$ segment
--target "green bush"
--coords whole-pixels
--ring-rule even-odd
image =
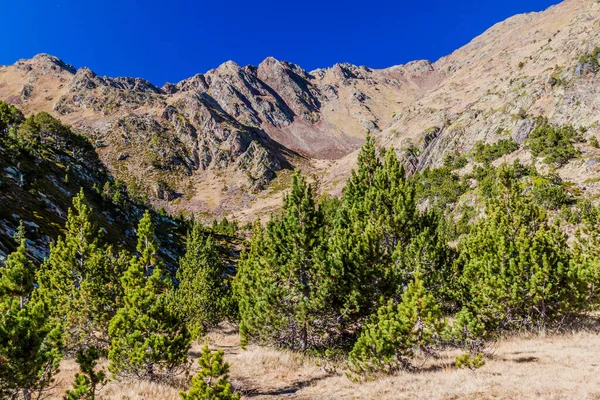
[[[532,178],[531,185],[531,196],[534,202],[539,205],[548,209],[557,210],[561,208],[562,206],[571,204],[575,201],[573,197],[564,186],[561,178],[557,175],[551,175],[547,177],[536,176]]]
[[[376,316],[365,327],[349,356],[349,367],[352,372],[361,375],[384,373],[392,373],[400,369],[413,369],[412,360],[416,351],[432,355],[434,346],[439,339],[445,327],[440,310],[433,296],[427,292],[419,273],[417,273],[403,295],[402,301],[396,306],[392,300],[379,309]]]
[[[468,164],[468,160],[465,156],[461,155],[448,154],[444,160],[444,167],[448,168],[452,170],[460,169],[464,167]]]
[[[583,272],[579,266],[572,263],[572,255],[567,243],[567,239],[558,226],[549,223],[548,217],[542,208],[536,205],[520,190],[517,182],[501,170],[499,174],[499,181],[503,183],[505,191],[486,203],[486,217],[479,221],[471,232],[462,239],[458,247],[461,253],[457,266],[463,291],[462,302],[484,325],[487,332],[526,328],[543,327],[581,312],[586,308],[585,300],[588,289]]]
[[[493,161],[503,156],[503,155],[511,153],[519,149],[519,145],[511,139],[502,139],[497,142],[492,144],[484,144],[481,142],[477,142],[474,148],[474,159],[479,162],[488,163]]]
[[[559,167],[565,164],[570,160],[579,156],[579,151],[577,151],[573,145],[574,140],[579,140],[579,133],[573,127],[568,125],[562,126],[553,126],[544,121],[541,124],[537,125],[531,133],[527,142],[531,151],[534,156],[540,156],[544,158],[544,162]]]
[[[443,210],[449,205],[457,202],[461,195],[465,193],[468,188],[466,181],[453,172],[451,167],[445,166],[441,168],[431,169],[426,169],[412,176],[412,180],[416,182],[416,196],[419,201],[427,201],[431,205],[439,209]]]

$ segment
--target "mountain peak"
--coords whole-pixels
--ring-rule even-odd
[[[55,56],[44,53],[36,54],[32,59],[28,60],[24,59],[20,60],[16,63],[17,65],[28,66],[34,69],[40,69],[43,73],[60,72],[65,71],[71,74],[75,74],[77,71],[77,69],[71,65],[66,63],[57,57]]]

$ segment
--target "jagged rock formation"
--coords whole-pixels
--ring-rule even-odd
[[[318,172],[325,186],[334,192],[347,174],[366,131],[376,134],[383,145],[392,145],[402,152],[411,149],[410,163],[415,169],[441,165],[447,154],[468,154],[477,141],[492,142],[509,136],[522,145],[516,156],[527,159],[526,139],[534,127],[537,115],[547,117],[551,123],[586,126],[588,136],[599,134],[598,55],[593,49],[600,44],[600,5],[594,0],[568,0],[544,12],[516,16],[495,26],[456,52],[433,63],[424,60],[380,70],[344,64],[308,72],[296,65],[269,57],[257,66],[241,67],[232,61],[183,81],[158,87],[140,78],[101,78],[85,67],[78,70],[51,56],[41,55],[0,69],[0,98],[18,105],[27,112],[48,110],[92,140],[101,159],[117,176],[151,194],[155,200],[172,209],[226,213],[268,203],[255,192],[265,187],[283,169],[297,166]],[[577,159],[562,170],[571,171],[580,167],[586,171],[582,178],[598,171],[579,165]],[[597,156],[592,148],[584,155]]]
[[[88,68],[76,69],[53,56],[41,54],[30,60],[21,60],[12,66],[0,68],[0,97],[23,108],[26,112],[49,111],[91,139],[104,163],[118,176],[141,190],[153,194],[156,200],[192,202],[190,207],[197,211],[217,211],[222,207],[232,209],[248,202],[253,196],[251,192],[268,184],[282,168],[305,164],[310,158],[335,159],[345,156],[359,147],[367,130],[376,133],[391,122],[395,105],[404,101],[411,101],[434,80],[426,77],[435,74],[429,62],[420,62],[379,71],[343,64],[310,73],[293,64],[268,58],[258,66],[241,67],[233,62],[227,62],[217,68],[174,84],[166,84],[160,89],[144,79],[100,77]],[[199,189],[208,182],[209,189]]]

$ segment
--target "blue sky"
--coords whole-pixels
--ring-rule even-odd
[[[21,58],[29,58],[38,53],[50,53],[77,67],[87,66],[101,75],[143,77],[158,85],[168,82],[174,82],[215,67],[227,60],[233,60],[241,65],[256,64],[268,56],[296,63],[308,70],[344,62],[381,68],[418,59],[436,60],[463,45],[495,23],[518,13],[542,10],[560,0],[432,0],[428,1],[370,0],[307,0],[303,1],[243,0],[166,0],[119,0],[90,1],[84,0],[10,0],[0,5],[0,64],[11,64]]]

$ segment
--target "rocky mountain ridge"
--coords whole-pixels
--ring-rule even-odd
[[[510,136],[521,148],[506,158],[532,159],[525,142],[539,116],[547,118],[551,123],[584,126],[589,137],[599,134],[600,77],[585,59],[600,43],[600,4],[592,0],[567,0],[543,12],[520,15],[499,23],[464,47],[434,63],[419,61],[379,70],[345,64],[308,72],[296,65],[269,57],[257,66],[242,67],[231,61],[202,74],[160,88],[141,78],[111,78],[98,76],[88,68],[76,69],[53,56],[41,55],[0,68],[0,98],[17,105],[27,113],[47,110],[91,140],[104,164],[117,176],[142,191],[151,192],[155,202],[174,211],[187,210],[195,213],[240,214],[244,220],[272,209],[280,198],[279,187],[285,186],[286,170],[298,166],[319,176],[323,190],[336,193],[354,163],[356,152],[367,131],[375,134],[381,144],[394,146],[415,169],[440,166],[447,154],[469,155],[477,141],[491,143]],[[565,175],[577,174],[582,182],[598,172],[593,161],[597,151],[584,145],[584,157],[573,161],[558,172]]]

